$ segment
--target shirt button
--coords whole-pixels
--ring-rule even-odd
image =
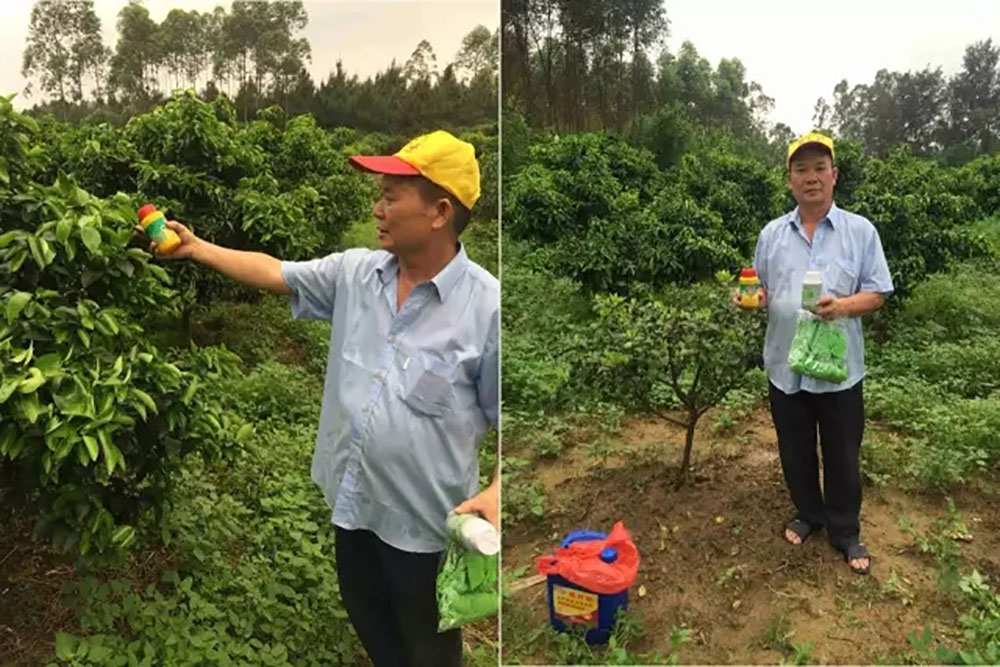
[[[398,339],[394,336],[390,336],[388,340],[389,343],[394,345],[395,344],[396,344]]]

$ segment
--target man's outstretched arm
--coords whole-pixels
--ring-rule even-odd
[[[186,227],[177,221],[169,220],[165,224],[179,235],[182,243],[172,253],[156,257],[163,259],[174,259],[191,258],[239,282],[249,286],[280,294],[289,294],[293,291],[287,286],[282,275],[280,260],[263,253],[237,250],[223,247],[198,238]],[[150,247],[155,253],[155,243]]]

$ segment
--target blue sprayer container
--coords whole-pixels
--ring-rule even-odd
[[[586,642],[592,645],[608,643],[618,610],[628,610],[628,588],[614,594],[600,594],[573,583],[559,575],[549,574],[547,578],[548,605],[551,625],[558,631],[567,632],[573,626],[584,626],[588,628],[585,635]],[[560,545],[564,548],[577,541],[600,540],[606,539],[606,533],[582,530],[571,532]],[[618,554],[616,548],[606,548],[600,554],[601,561],[608,563],[616,562]]]

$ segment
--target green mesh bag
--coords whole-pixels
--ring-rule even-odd
[[[846,334],[841,322],[836,320],[826,320],[801,309],[789,355],[789,366],[792,371],[806,376],[838,384],[847,380],[846,352],[847,348]]]
[[[499,606],[498,587],[498,555],[486,556],[465,548],[451,539],[445,559],[437,578],[437,596],[439,616],[438,632],[442,632],[496,614]]]

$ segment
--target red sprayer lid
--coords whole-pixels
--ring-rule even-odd
[[[150,214],[156,211],[155,205],[147,203],[141,207],[138,211],[138,217],[140,221]]]
[[[742,268],[741,271],[741,278],[756,278],[757,276],[755,269],[751,268]]]

